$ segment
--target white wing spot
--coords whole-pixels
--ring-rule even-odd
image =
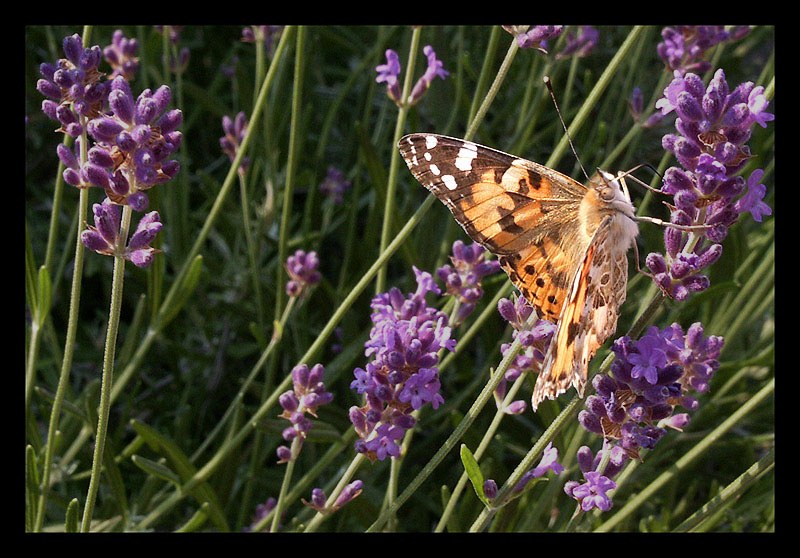
[[[459,170],[466,171],[470,171],[472,168],[472,161],[477,155],[477,146],[470,143],[466,143],[460,149],[454,164]]]
[[[450,190],[454,190],[458,187],[456,181],[452,175],[442,175],[442,180],[446,187]]]
[[[431,172],[435,175],[438,176],[440,173],[440,171],[436,164],[431,164],[430,167]]]
[[[434,148],[437,144],[437,140],[435,136],[426,136],[426,148],[430,149]]]
[[[426,151],[424,154],[424,159],[425,157],[426,161],[431,161],[432,157],[430,153]]]

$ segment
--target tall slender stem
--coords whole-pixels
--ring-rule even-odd
[[[125,260],[121,255],[117,255],[114,259],[111,300],[105,347],[100,399],[100,406],[90,481],[81,527],[81,533],[90,531],[92,514],[101,476],[103,455],[107,432],[111,401],[111,389],[113,382],[114,360],[119,321],[121,310]],[[125,205],[123,210],[117,246],[119,253],[126,247],[132,212],[130,206]]]

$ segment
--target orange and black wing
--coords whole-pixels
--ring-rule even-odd
[[[574,180],[542,165],[493,149],[460,139],[432,134],[411,134],[402,138],[397,145],[407,165],[417,180],[445,204],[468,235],[497,256],[503,268],[528,301],[534,305],[540,317],[555,321],[561,312],[565,296],[585,250],[587,241],[579,231],[578,210],[587,188]]]

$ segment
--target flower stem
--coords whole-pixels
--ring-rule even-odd
[[[298,155],[298,127],[301,121],[300,114],[305,63],[305,27],[299,25],[297,29],[295,63],[288,151],[281,222],[279,227],[278,248],[278,260],[277,273],[275,303],[276,314],[280,312],[286,295],[285,288],[285,276],[282,264],[287,258],[287,245],[289,233],[289,222],[291,215],[292,204]]]
[[[395,146],[402,136],[409,108],[406,103],[410,93],[413,74],[418,47],[421,28],[417,26],[413,29],[403,89],[401,97],[402,103],[398,110],[392,146]],[[393,148],[391,157],[389,175],[387,182],[383,221],[379,248],[379,252],[383,252],[388,244],[392,228],[392,217],[395,210],[395,193],[400,160],[399,150]],[[375,292],[379,293],[385,291],[386,277],[386,267],[382,266],[378,271]]]
[[[125,260],[121,255],[117,255],[114,259],[111,300],[105,347],[100,399],[100,406],[91,474],[89,487],[81,525],[81,533],[90,531],[92,514],[99,485],[111,403],[111,389],[113,382],[115,348],[121,310]],[[126,246],[132,211],[130,206],[125,205],[123,210],[117,246],[120,252]]]
[[[79,189],[76,243],[68,320],[64,351],[59,378],[51,412],[43,466],[42,480],[36,518],[33,531],[38,532],[42,528],[50,482],[56,437],[62,404],[65,396],[72,364],[78,321],[78,312],[80,304],[83,266],[85,252],[81,237],[88,211],[88,189]],[[80,156],[81,165],[88,157],[86,130],[86,119],[82,118],[81,124],[84,131],[81,135]],[[53,214],[56,216],[60,203],[59,183],[63,181],[61,174],[62,165],[59,164],[59,173],[54,200]],[[83,33],[83,40],[87,41],[91,30],[87,26]],[[50,265],[47,260],[51,258],[51,242],[48,240],[48,255],[45,265]],[[29,360],[35,371],[35,350]],[[30,343],[32,347],[36,344],[33,331]],[[55,224],[58,220],[54,217],[51,221],[51,232]],[[30,400],[26,397],[26,409]],[[38,330],[42,324],[37,324]]]

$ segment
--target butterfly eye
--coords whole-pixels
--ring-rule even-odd
[[[604,185],[598,188],[598,193],[603,201],[611,201],[614,199],[615,195],[614,191],[612,187],[608,185]]]

